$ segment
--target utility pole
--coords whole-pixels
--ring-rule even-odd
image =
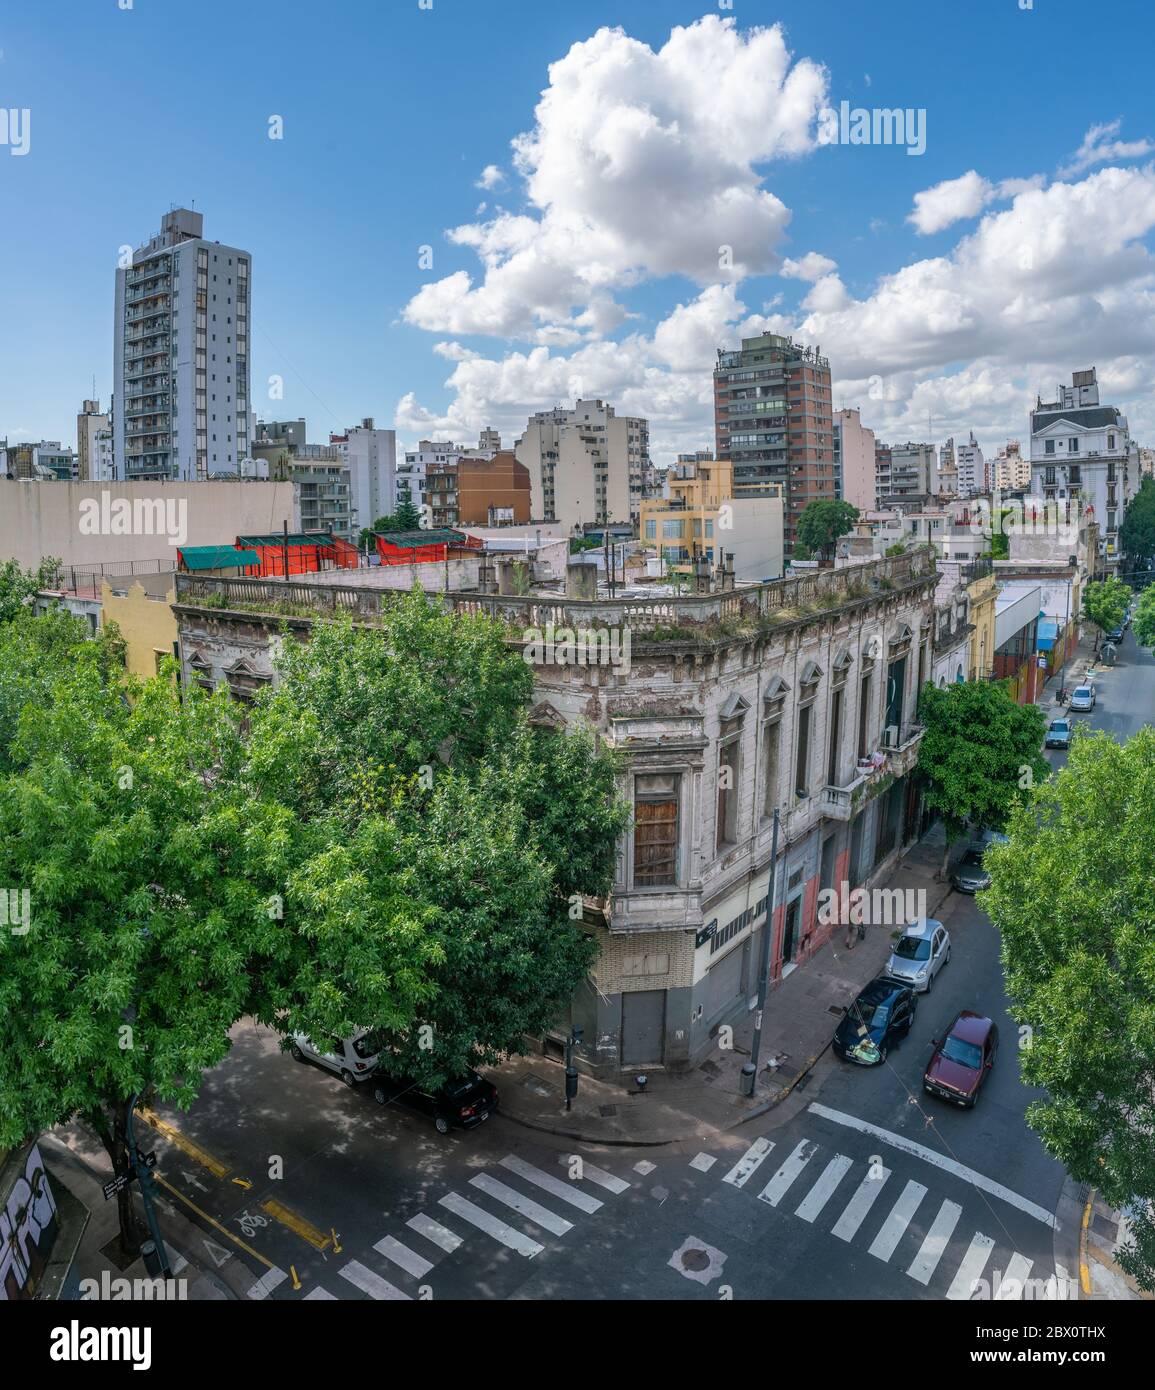
[[[741,1090],[745,1096],[753,1096],[755,1088],[759,1062],[764,1012],[768,982],[768,974],[771,940],[773,932],[777,867],[777,853],[780,818],[777,805],[774,810],[772,836],[772,848],[767,900],[767,912],[759,955],[759,976],[757,1008],[750,1060],[742,1067]]]

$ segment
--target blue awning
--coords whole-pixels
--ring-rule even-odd
[[[1042,651],[1048,651],[1052,650],[1060,635],[1060,625],[1057,619],[1045,618],[1040,617],[1038,625],[1037,634],[1037,650]]]

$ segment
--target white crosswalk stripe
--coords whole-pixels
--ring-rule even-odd
[[[806,1139],[798,1144],[763,1190],[758,1194],[758,1198],[772,1206],[776,1206],[803,1169],[818,1147]]]
[[[980,1233],[976,1232],[945,1296],[947,1300],[958,1301],[969,1301],[976,1292],[974,1286],[981,1277],[994,1245],[994,1240]]]
[[[503,1245],[530,1259],[540,1253],[544,1247],[498,1219],[483,1209],[455,1193],[449,1193],[439,1199],[440,1205],[484,1232]]]
[[[418,1213],[407,1221],[406,1226],[420,1234],[447,1253],[452,1253],[463,1243],[462,1238],[424,1213]]]
[[[386,1236],[375,1244],[373,1248],[411,1275],[417,1278],[422,1278],[435,1267],[432,1263],[391,1236]]]
[[[535,1201],[523,1195],[505,1184],[482,1173],[470,1178],[470,1183],[489,1196],[508,1206],[540,1227],[556,1235],[564,1235],[573,1228],[572,1223],[554,1214]]]
[[[356,1260],[351,1260],[337,1272],[341,1276],[377,1301],[411,1301],[410,1296]]]
[[[927,1191],[923,1185],[910,1179],[869,1248],[869,1253],[884,1262],[888,1262]]]
[[[907,1271],[909,1276],[924,1285],[928,1285],[939,1263],[962,1213],[962,1206],[944,1199],[918,1252]]]
[[[1032,1261],[1015,1252],[1008,1265],[994,1294],[995,1300],[1022,1300],[1025,1282],[1033,1265]]]
[[[619,1195],[630,1189],[630,1183],[582,1159],[580,1173],[581,1178],[599,1186],[615,1195]],[[569,1156],[563,1155],[559,1157],[560,1165],[569,1168],[571,1161]]]
[[[335,1296],[322,1287],[318,1286],[305,1296],[305,1301],[320,1300],[336,1301]]]
[[[891,1174],[890,1170],[880,1166],[871,1167],[832,1230],[833,1235],[847,1242],[852,1241]]]
[[[501,1165],[551,1194],[587,1213],[599,1211],[603,1203],[571,1184],[564,1183],[551,1175],[516,1157],[508,1155],[501,1160]]]
[[[812,1222],[818,1217],[835,1190],[842,1178],[852,1165],[852,1160],[848,1157],[838,1154],[828,1162],[823,1172],[796,1210],[795,1215],[808,1222]]]
[[[722,1180],[739,1188],[743,1187],[750,1177],[762,1163],[774,1147],[773,1142],[763,1138],[757,1138],[749,1147],[746,1152]]]

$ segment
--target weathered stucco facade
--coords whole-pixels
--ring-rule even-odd
[[[708,1051],[719,1026],[739,1020],[756,994],[760,941],[766,922],[775,809],[780,821],[769,963],[772,986],[807,961],[836,928],[818,917],[819,890],[870,883],[917,830],[920,810],[910,777],[922,732],[916,721],[918,691],[933,669],[935,560],[921,551],[852,568],[709,595],[647,599],[570,601],[555,595],[442,594],[442,601],[457,609],[489,612],[519,631],[554,632],[559,640],[536,653],[534,720],[563,730],[586,722],[623,755],[623,792],[635,806],[635,822],[620,844],[618,881],[609,901],[587,903],[586,926],[600,941],[591,987],[581,991],[547,1047],[556,1048],[571,1022],[584,1026],[583,1064],[596,1070],[691,1065]],[[240,695],[272,677],[270,640],[281,621],[272,610],[292,605],[287,631],[305,636],[312,620],[298,616],[308,605],[347,610],[366,623],[389,597],[371,590],[178,576],[177,606],[184,680],[227,684]],[[611,632],[596,664],[577,664],[561,636],[572,631]]]

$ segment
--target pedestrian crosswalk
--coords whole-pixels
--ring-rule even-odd
[[[816,1227],[829,1222],[829,1234],[850,1245],[866,1230],[873,1231],[866,1253],[887,1265],[901,1248],[910,1253],[912,1239],[918,1243],[904,1273],[923,1288],[947,1286],[941,1296],[951,1300],[1023,1298],[1035,1262],[1012,1248],[1002,1269],[996,1268],[986,1275],[997,1241],[978,1230],[956,1241],[964,1207],[949,1198],[936,1199],[924,1184],[910,1177],[900,1189],[890,1182],[894,1174],[875,1156],[866,1162],[841,1153],[822,1154],[822,1145],[805,1138],[779,1151],[777,1168],[762,1168],[775,1150],[775,1141],[762,1137],[755,1139],[721,1179],[728,1187],[755,1191],[754,1174],[769,1175],[755,1195],[761,1203],[787,1212]],[[1035,1283],[1036,1297],[1054,1299],[1074,1296],[1064,1269]]]
[[[610,1199],[629,1191],[631,1183],[602,1168],[563,1155],[558,1161],[566,1166],[567,1176],[558,1176],[511,1153],[495,1164],[497,1172],[485,1171],[471,1175],[465,1191],[448,1191],[430,1200],[429,1209],[414,1213],[398,1231],[386,1233],[370,1247],[381,1259],[380,1268],[370,1268],[366,1251],[360,1259],[344,1257],[334,1271],[341,1284],[313,1285],[302,1296],[313,1301],[361,1296],[376,1301],[409,1301],[433,1296],[431,1285],[439,1262],[467,1247],[480,1247],[486,1257],[513,1255],[531,1261],[546,1249],[545,1237],[565,1238],[583,1218],[595,1216]]]

